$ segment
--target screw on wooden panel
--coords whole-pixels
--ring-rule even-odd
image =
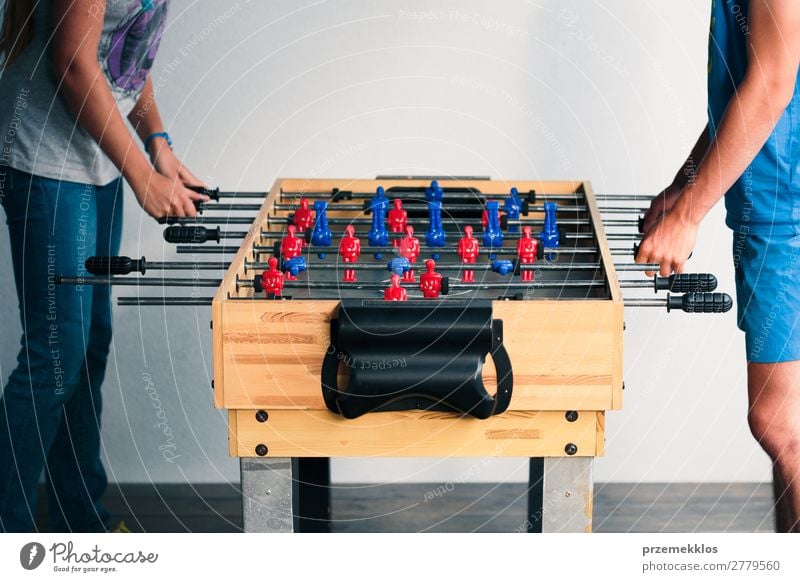
[[[564,450],[567,455],[572,456],[576,454],[578,449],[576,445],[572,443],[568,443],[565,447]]]
[[[255,449],[256,454],[259,456],[266,456],[268,452],[268,448],[266,445],[262,444],[258,444]]]
[[[263,423],[267,421],[269,416],[267,411],[263,410],[258,410],[255,415],[258,422]]]
[[[565,413],[565,417],[568,422],[574,422],[578,419],[579,415],[577,411],[568,411]]]
[[[627,327],[625,322],[623,322],[623,331],[626,331]]]

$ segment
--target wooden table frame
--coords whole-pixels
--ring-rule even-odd
[[[322,357],[329,344],[330,320],[337,315],[338,300],[271,301],[264,299],[240,300],[252,296],[253,289],[236,284],[243,279],[253,279],[246,263],[262,258],[253,250],[267,228],[267,217],[288,216],[288,212],[274,209],[275,202],[286,201],[287,193],[322,192],[337,189],[372,194],[378,186],[426,186],[429,180],[406,179],[368,180],[280,179],[275,182],[224,277],[212,303],[215,406],[228,409],[230,454],[241,458],[246,531],[303,531],[294,523],[304,515],[296,509],[305,496],[297,478],[305,459],[343,457],[464,456],[511,456],[532,458],[529,500],[532,531],[591,531],[592,458],[604,454],[604,411],[622,408],[622,298],[598,207],[589,183],[580,181],[528,181],[440,180],[441,187],[473,187],[500,196],[514,186],[522,193],[567,194],[586,207],[591,220],[592,245],[596,247],[605,282],[604,296],[579,300],[492,301],[493,317],[504,321],[504,341],[514,368],[514,392],[508,411],[484,421],[433,411],[379,412],[348,421],[328,411],[323,402],[319,378]],[[497,385],[490,360],[482,370],[487,390]],[[329,211],[334,216],[353,216],[332,204]],[[531,219],[541,219],[542,213],[531,212]]]

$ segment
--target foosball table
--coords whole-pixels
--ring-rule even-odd
[[[698,313],[727,312],[732,298],[716,291],[716,277],[706,273],[620,279],[619,274],[657,270],[657,266],[633,263],[646,197],[594,194],[587,181],[498,181],[482,178],[380,176],[376,180],[278,179],[269,192],[225,192],[203,189],[213,200],[198,205],[201,215],[192,219],[170,219],[163,236],[194,260],[154,262],[126,257],[91,257],[78,277],[62,277],[59,282],[168,287],[217,288],[213,297],[171,295],[119,297],[120,305],[210,305],[214,368],[214,405],[228,411],[229,454],[240,458],[245,531],[330,531],[330,459],[338,457],[524,457],[530,460],[527,531],[590,531],[592,522],[592,461],[604,452],[605,412],[622,408],[623,307],[660,306],[668,310]],[[168,271],[225,270],[222,278],[166,277]],[[663,297],[622,298],[626,288],[669,292]],[[211,261],[197,260],[201,254],[219,257]],[[154,270],[165,276],[145,276]]]

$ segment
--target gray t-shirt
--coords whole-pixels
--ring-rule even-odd
[[[77,122],[58,90],[58,81],[53,73],[52,60],[54,22],[53,0],[40,0],[35,7],[32,42],[0,76],[0,164],[43,177],[99,185],[107,184],[119,176],[119,172],[93,139]],[[102,33],[98,48],[98,59],[123,118],[133,109],[144,85],[156,54],[164,28],[168,0],[107,0]]]

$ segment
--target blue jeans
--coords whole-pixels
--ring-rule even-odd
[[[108,480],[100,459],[101,390],[111,338],[111,289],[101,286],[55,286],[54,275],[86,274],[83,263],[91,255],[115,255],[119,252],[122,212],[122,183],[120,178],[102,187],[43,178],[4,167],[2,199],[10,235],[13,267],[23,332],[17,363],[0,398],[0,531],[21,532],[33,530],[37,486],[43,470],[48,494],[49,513],[54,531],[106,531],[110,517],[100,504]]]

